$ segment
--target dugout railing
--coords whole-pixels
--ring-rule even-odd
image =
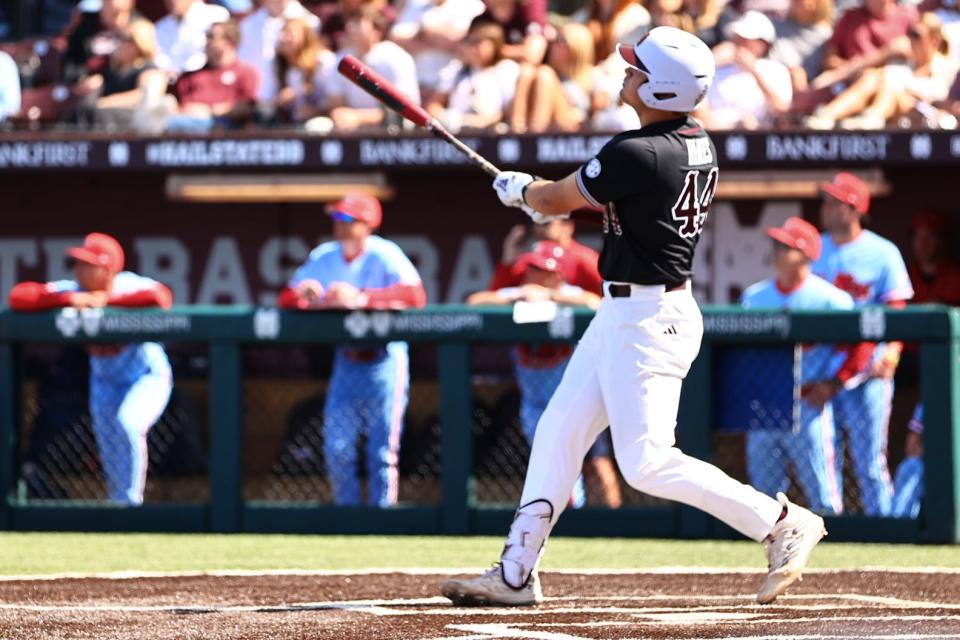
[[[590,312],[576,311],[548,323],[516,324],[509,309],[436,305],[421,311],[300,313],[242,307],[176,307],[170,312],[151,310],[62,311],[38,314],[0,313],[0,497],[0,530],[171,531],[420,534],[503,534],[513,514],[509,506],[479,506],[474,498],[472,435],[472,348],[478,344],[574,341],[588,325]],[[353,343],[382,343],[388,339],[436,345],[442,496],[436,506],[342,507],[304,503],[266,503],[243,498],[243,350],[254,346]],[[78,501],[26,501],[17,489],[24,418],[24,346],[31,344],[119,343],[145,340],[202,344],[207,348],[208,498],[203,504],[147,504],[134,508]],[[710,461],[714,456],[714,353],[734,345],[753,345],[900,340],[916,344],[920,398],[925,405],[925,499],[920,519],[840,516],[827,519],[832,540],[953,543],[960,541],[960,310],[937,306],[917,306],[900,311],[872,307],[853,312],[747,312],[735,307],[705,307],[705,337],[701,352],[684,385],[679,418],[679,440],[685,452]],[[618,536],[704,538],[733,536],[732,532],[696,509],[672,505],[568,509],[557,528],[557,534]]]

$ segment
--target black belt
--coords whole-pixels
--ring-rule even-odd
[[[618,298],[630,297],[632,294],[632,285],[612,283],[608,285],[608,290],[611,297]],[[671,292],[683,289],[686,287],[686,281],[679,281],[681,282],[670,284],[665,284],[665,292]]]

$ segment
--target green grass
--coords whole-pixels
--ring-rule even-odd
[[[0,533],[0,575],[40,574],[69,572],[154,571],[194,571],[224,569],[264,570],[269,569],[461,568],[482,567],[497,559],[503,539],[492,537],[449,538],[435,537],[160,534]],[[543,565],[545,569],[611,568],[615,569],[690,566],[764,569],[765,561],[761,546],[751,542],[560,538],[551,539]],[[822,568],[855,568],[867,566],[908,567],[930,566],[960,568],[960,546],[932,546],[823,543],[815,552],[811,566]]]

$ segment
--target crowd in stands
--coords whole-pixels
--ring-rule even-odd
[[[525,132],[571,132],[585,129],[614,130],[636,127],[636,115],[619,100],[625,63],[616,52],[617,42],[635,42],[654,26],[670,25],[694,32],[715,50],[717,77],[696,116],[713,130],[800,127],[817,129],[956,128],[960,109],[960,11],[955,0],[579,0],[419,0],[330,0],[303,4],[298,0],[220,0],[219,5],[203,0],[127,0],[81,0],[59,34],[0,43],[0,121],[9,126],[71,125],[149,133],[271,126],[293,127],[319,133],[399,124],[374,99],[336,73],[337,60],[348,52],[362,59],[451,128]],[[0,13],[0,40],[13,34],[10,17]]]

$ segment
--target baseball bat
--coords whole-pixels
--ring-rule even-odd
[[[416,125],[429,131],[433,136],[443,140],[452,145],[488,174],[494,177],[501,172],[498,168],[452,134],[435,118],[400,92],[385,78],[352,55],[346,55],[338,65],[338,71],[348,79],[367,92],[384,105]]]

